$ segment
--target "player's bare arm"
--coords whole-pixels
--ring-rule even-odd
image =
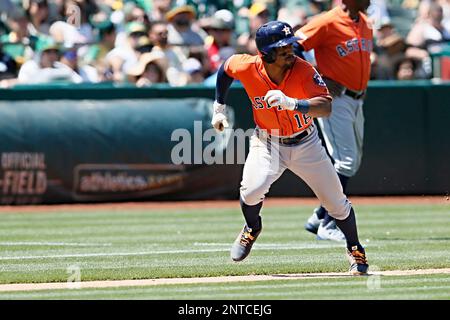
[[[331,100],[327,97],[323,97],[319,96],[320,97],[314,97],[310,99],[307,100],[309,104],[309,110],[307,114],[312,117],[326,117],[330,115],[332,110]]]

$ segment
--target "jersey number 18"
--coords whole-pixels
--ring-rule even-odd
[[[309,116],[305,114],[295,113],[294,116],[295,119],[297,124],[298,128],[302,128],[306,126],[310,122],[312,118]]]

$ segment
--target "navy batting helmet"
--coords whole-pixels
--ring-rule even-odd
[[[263,60],[268,63],[272,63],[276,60],[275,49],[276,48],[282,47],[293,43],[301,39],[294,36],[294,32],[291,26],[287,23],[279,21],[272,21],[263,25],[257,30],[255,39],[257,48],[262,55]]]

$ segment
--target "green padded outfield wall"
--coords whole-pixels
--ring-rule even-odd
[[[229,187],[239,180],[240,168],[236,166],[227,166],[227,170],[218,165],[207,165],[195,158],[196,154],[178,153],[184,162],[173,163],[172,158],[172,149],[182,141],[187,143],[187,150],[202,150],[209,144],[199,139],[200,145],[194,145],[194,137],[209,129],[212,99],[181,99],[47,100],[19,101],[0,101],[0,152],[1,162],[0,185],[0,203],[8,204],[111,201],[145,199],[156,197],[160,199],[188,199],[209,198],[221,195],[230,197],[236,194],[236,188]],[[181,134],[172,140],[172,133],[181,128]],[[217,152],[225,151],[217,144]],[[182,140],[181,137],[193,137],[188,140]]]
[[[177,129],[185,129],[194,136],[196,128],[194,121],[199,121],[202,133],[209,128],[211,107],[215,89],[198,86],[171,88],[164,86],[145,88],[101,84],[89,85],[24,86],[0,91],[0,148],[2,165],[0,169],[0,200],[2,204],[23,203],[44,203],[131,200],[142,199],[184,199],[237,198],[242,165],[173,164],[170,152],[177,143],[171,140],[171,133]],[[426,81],[404,82],[375,82],[370,83],[364,110],[366,122],[364,154],[361,169],[349,184],[348,194],[361,195],[448,194],[450,187],[450,141],[450,84],[432,84]],[[228,100],[232,114],[233,128],[253,128],[251,107],[244,90],[238,85],[233,85]],[[313,194],[301,180],[287,171],[272,187],[269,196],[308,196]],[[209,143],[202,141],[202,149]]]

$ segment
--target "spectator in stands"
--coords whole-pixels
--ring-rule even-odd
[[[287,7],[283,7],[279,9],[278,13],[277,20],[282,21],[288,23],[293,29],[295,33],[299,28],[300,28],[306,24],[307,14],[306,16],[306,11],[301,7],[297,7],[293,9],[289,10]]]
[[[436,0],[413,0],[408,2],[406,1],[403,2],[403,7],[415,10],[417,10],[416,18],[416,22],[423,22],[427,20],[429,15],[430,4]]]
[[[115,25],[110,21],[110,16],[102,12],[95,15],[91,18],[91,23],[94,27],[96,31],[95,40],[94,44],[90,45],[86,53],[83,58],[83,62],[90,65],[95,66],[102,63],[107,54],[115,47],[116,36],[117,34]]]
[[[167,63],[166,59],[159,54],[151,53],[144,53],[140,58],[137,64],[131,68],[128,72],[129,81],[136,84],[136,86],[140,87],[145,86],[149,86],[156,83],[167,83],[165,75],[166,73]]]
[[[244,53],[253,54],[257,54],[257,50],[256,45],[254,40],[257,29],[262,25],[268,22],[270,18],[270,12],[267,5],[262,2],[256,2],[249,8],[248,12],[249,26],[250,30],[240,35],[237,41],[238,48],[237,50]]]
[[[187,47],[191,50],[189,47],[199,47],[203,50],[204,41],[203,37],[203,33],[197,28],[192,25],[196,17],[196,13],[194,7],[187,5],[176,7],[166,14],[166,18],[169,23],[168,28],[168,40],[169,44],[179,46]]]
[[[374,68],[376,79],[394,79],[395,77],[394,62],[404,57],[406,49],[406,42],[399,34],[389,19],[386,19],[379,23],[379,27],[375,32],[375,43],[373,55],[372,58],[377,60],[372,62],[377,66]]]
[[[30,34],[28,27],[29,21],[25,11],[21,8],[17,8],[11,11],[7,18],[7,26],[11,31],[7,34],[3,35],[0,39],[3,45],[3,51],[13,58],[20,67],[25,62],[33,57],[34,53],[33,49],[39,37]]]
[[[152,25],[149,31],[149,37],[154,46],[152,52],[162,55],[168,61],[168,67],[166,71],[166,76],[168,81],[171,86],[182,86],[188,83],[189,79],[189,75],[183,70],[183,63],[188,59],[180,47],[170,45],[168,42],[168,23],[164,21],[155,21]]]
[[[416,75],[417,65],[417,61],[411,58],[404,58],[400,60],[395,64],[395,79],[398,80],[412,80],[417,79]]]
[[[41,38],[36,45],[36,49],[37,53],[34,59],[26,62],[21,68],[19,72],[18,79],[19,83],[29,84],[42,83],[46,83],[58,81],[79,82],[77,76],[72,70],[57,63],[60,57],[60,46],[54,42],[54,40],[50,38]]]
[[[197,84],[203,83],[204,79],[204,75],[202,66],[199,60],[198,60],[194,58],[188,58],[183,64],[183,69],[189,76],[188,84],[190,84],[199,83]]]
[[[441,6],[437,3],[431,3],[429,7],[428,15],[426,21],[416,23],[413,27],[408,35],[407,40],[409,44],[416,47],[424,49],[428,51],[433,50],[432,46],[445,42],[450,41],[450,31],[445,28],[442,23],[443,17],[443,10]]]
[[[96,31],[95,35],[96,41],[88,47],[85,53],[79,55],[83,64],[86,64],[96,68],[100,83],[101,81],[112,81],[116,78],[120,78],[120,75],[115,75],[111,65],[106,58],[109,53],[115,48],[116,38],[117,36],[116,27],[111,20],[111,16],[101,11],[100,13],[96,14],[91,17],[91,23]]]
[[[443,12],[443,18],[442,23],[445,29],[450,31],[450,0],[439,0],[439,4],[442,6]]]
[[[48,36],[49,34],[49,29],[51,24],[49,12],[49,6],[47,0],[29,0],[26,10],[30,23],[28,28],[29,28],[31,34],[36,35],[39,33],[44,34]]]
[[[147,14],[143,8],[134,2],[127,2],[124,8],[125,8],[124,12],[125,16],[125,24],[127,24],[131,22],[138,22],[144,24],[147,29],[150,27],[150,20]]]
[[[126,80],[126,75],[129,69],[137,63],[140,55],[139,48],[139,39],[142,37],[147,35],[147,30],[144,24],[137,22],[129,22],[126,26],[127,42],[122,46],[117,46],[106,55],[105,59],[111,73],[112,81],[119,82]]]
[[[152,42],[150,41],[149,37],[145,35],[146,36],[143,36],[139,37],[135,46],[135,50],[138,54],[138,56],[139,56],[144,53],[151,52],[154,46]]]
[[[388,71],[385,67],[379,63],[378,55],[373,51],[370,56],[371,66],[370,80],[391,79],[393,78],[392,73],[394,72],[388,72]]]
[[[240,0],[242,5],[236,6],[234,2],[221,0],[217,1],[197,0],[178,1],[168,0],[0,0],[0,42],[3,46],[0,59],[14,58],[17,72],[23,64],[35,56],[37,64],[44,63],[55,52],[51,50],[35,51],[40,38],[48,34],[62,47],[69,48],[77,47],[76,53],[71,49],[59,52],[60,60],[54,63],[47,77],[65,67],[70,68],[84,81],[126,81],[130,70],[138,64],[142,55],[151,52],[165,61],[164,78],[171,86],[180,86],[203,81],[206,85],[215,81],[216,70],[223,58],[237,52],[256,54],[254,38],[256,29],[274,17],[270,14],[278,8],[277,19],[288,22],[295,30],[307,23],[307,14],[318,13],[331,3],[338,4],[342,0],[282,0],[278,2],[267,0]],[[372,55],[372,70],[371,79],[396,79],[397,61],[411,57],[414,62],[415,78],[431,77],[431,52],[450,39],[450,0],[403,0],[403,6],[419,9],[417,20],[405,41],[389,21],[386,0],[373,0],[367,12],[375,17],[375,49]],[[0,60],[0,79],[6,74],[10,75],[10,60]],[[85,65],[96,68],[98,77],[81,74]],[[2,75],[4,64],[9,71]],[[74,14],[77,9],[81,15],[77,18]],[[31,70],[31,62],[24,70]],[[199,63],[202,70],[197,70]],[[7,86],[4,80],[1,85]],[[8,84],[14,83],[14,78]],[[203,19],[196,20],[197,16]]]
[[[231,47],[225,47],[221,49],[220,49],[219,53],[220,61],[219,59],[221,65],[222,64],[235,53],[235,49]],[[204,84],[205,86],[214,87],[216,84],[217,75],[217,71],[205,79]]]
[[[368,8],[367,9],[367,14],[375,29],[379,29],[384,22],[386,21],[390,21],[391,20],[388,12],[387,5],[385,0],[370,0],[370,4]]]
[[[324,0],[309,0],[308,16],[310,16],[311,17],[321,13],[322,12],[327,11],[331,9],[331,2]]]
[[[55,63],[56,67],[62,68],[66,66],[74,73],[73,78],[75,83],[86,82],[95,83],[99,81],[99,76],[98,78],[97,70],[93,67],[89,65],[84,65],[80,66],[77,49],[78,48],[74,47],[65,49],[61,56],[59,63],[56,62]],[[58,64],[61,63],[62,65]]]
[[[427,17],[426,18],[417,20],[408,35],[406,40],[410,47],[406,51],[407,56],[420,61],[423,69],[423,73],[428,77],[430,77],[432,72],[430,53],[439,51],[440,47],[442,43],[450,41],[450,32],[444,28],[442,24],[443,14],[442,7],[437,3],[429,3]]]
[[[150,26],[145,23],[146,19],[144,19],[145,13],[143,9],[139,7],[136,2],[129,1],[124,3],[121,9],[111,14],[111,21],[115,20],[114,22],[116,25],[116,39],[115,46],[124,48],[129,46],[129,35],[126,30],[129,25],[133,22],[135,22],[145,26],[147,30]]]
[[[135,22],[139,22],[145,25],[148,19],[145,12],[143,8],[136,4],[136,2],[126,2],[124,8],[124,13],[125,17],[124,22],[126,23]]]
[[[15,83],[14,79],[17,78],[17,74],[18,70],[17,64],[13,58],[7,54],[3,52],[2,48],[2,44],[0,42],[0,88],[5,88],[9,87]]]
[[[172,1],[170,0],[152,0],[152,9],[150,13],[149,12],[149,17],[152,22],[155,21],[162,21],[166,20],[166,15],[170,10]]]
[[[209,18],[203,28],[206,30],[209,35],[205,40],[205,46],[209,62],[209,71],[213,74],[221,66],[219,52],[221,48],[227,47],[231,47],[233,40],[234,21],[233,16],[231,12],[225,9],[217,11],[211,18]]]
[[[73,25],[64,21],[56,21],[50,26],[49,31],[49,35],[58,43],[60,43],[67,47],[71,47],[74,45],[84,44],[90,42],[84,35],[80,33],[78,29]]]

